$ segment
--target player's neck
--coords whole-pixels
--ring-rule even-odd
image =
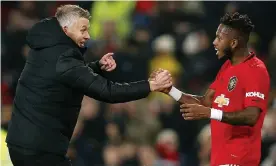
[[[231,60],[232,65],[236,65],[242,63],[248,55],[249,54],[248,49],[249,48],[242,48],[234,52],[232,57]]]

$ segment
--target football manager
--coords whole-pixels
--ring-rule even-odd
[[[172,86],[172,79],[170,73],[165,70],[157,74],[152,73],[149,79],[136,82],[126,83],[114,83],[101,76],[101,71],[111,71],[115,69],[116,65],[111,53],[104,55],[99,61],[86,64],[83,57],[85,43],[90,37],[88,33],[90,16],[88,11],[74,5],[65,5],[58,8],[54,17],[47,18],[42,20],[36,24],[30,29],[26,39],[30,49],[25,66],[18,81],[15,98],[14,99],[12,117],[9,126],[6,140],[12,162],[16,166],[66,166],[71,165],[70,160],[65,156],[79,113],[82,99],[84,95],[88,96],[97,100],[109,103],[121,103],[141,99],[147,97],[151,91],[162,91]]]

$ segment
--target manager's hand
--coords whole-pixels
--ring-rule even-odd
[[[164,69],[156,71],[151,74],[149,79],[148,80],[150,84],[150,87],[151,91],[157,91],[161,92],[168,88],[172,87],[172,78],[170,73],[166,70],[162,70]]]
[[[151,81],[155,81],[157,77],[157,76],[163,72],[167,73],[167,74],[170,78],[171,80],[170,81],[172,82],[172,78],[170,73],[168,71],[161,68],[158,69],[153,71],[150,75],[148,80]],[[172,84],[170,84],[170,86],[163,88],[158,89],[159,92],[162,92],[168,94],[172,87]]]
[[[113,71],[116,67],[116,63],[112,56],[113,56],[113,53],[108,53],[106,54],[101,58],[99,62],[101,69],[101,70],[106,71]]]

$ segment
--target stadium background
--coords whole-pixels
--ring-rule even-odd
[[[90,29],[91,39],[88,43],[88,50],[85,55],[86,61],[93,61],[98,59],[107,52],[115,52],[114,58],[117,63],[117,69],[110,73],[104,73],[105,77],[115,81],[134,81],[147,78],[151,71],[160,67],[169,70],[173,76],[175,86],[184,91],[195,94],[203,94],[214,77],[223,62],[216,59],[215,52],[212,43],[221,16],[226,12],[240,11],[249,15],[256,27],[254,32],[250,38],[249,47],[267,64],[271,77],[271,91],[268,111],[262,132],[263,136],[262,161],[262,166],[271,166],[276,164],[276,82],[276,24],[276,2],[176,2],[172,1],[168,2],[131,1],[119,2],[111,1],[82,2],[76,1],[64,2],[35,2],[28,1],[24,2],[1,2],[1,98],[1,166],[10,165],[5,142],[6,130],[11,113],[11,106],[17,81],[23,67],[29,49],[25,41],[25,37],[28,30],[34,23],[43,18],[53,16],[57,7],[62,4],[77,4],[90,11],[92,17]],[[172,166],[176,165],[183,166],[208,166],[210,151],[210,133],[208,121],[184,121],[180,115],[178,104],[169,97],[155,92],[146,99],[122,104],[105,104],[84,96],[81,112],[68,153],[75,166],[93,165],[98,166],[157,166],[161,165]]]

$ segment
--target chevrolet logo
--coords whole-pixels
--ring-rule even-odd
[[[221,96],[217,96],[214,102],[218,104],[218,107],[228,106],[230,101],[229,102],[229,98],[225,98],[225,95],[223,94],[219,95]]]

